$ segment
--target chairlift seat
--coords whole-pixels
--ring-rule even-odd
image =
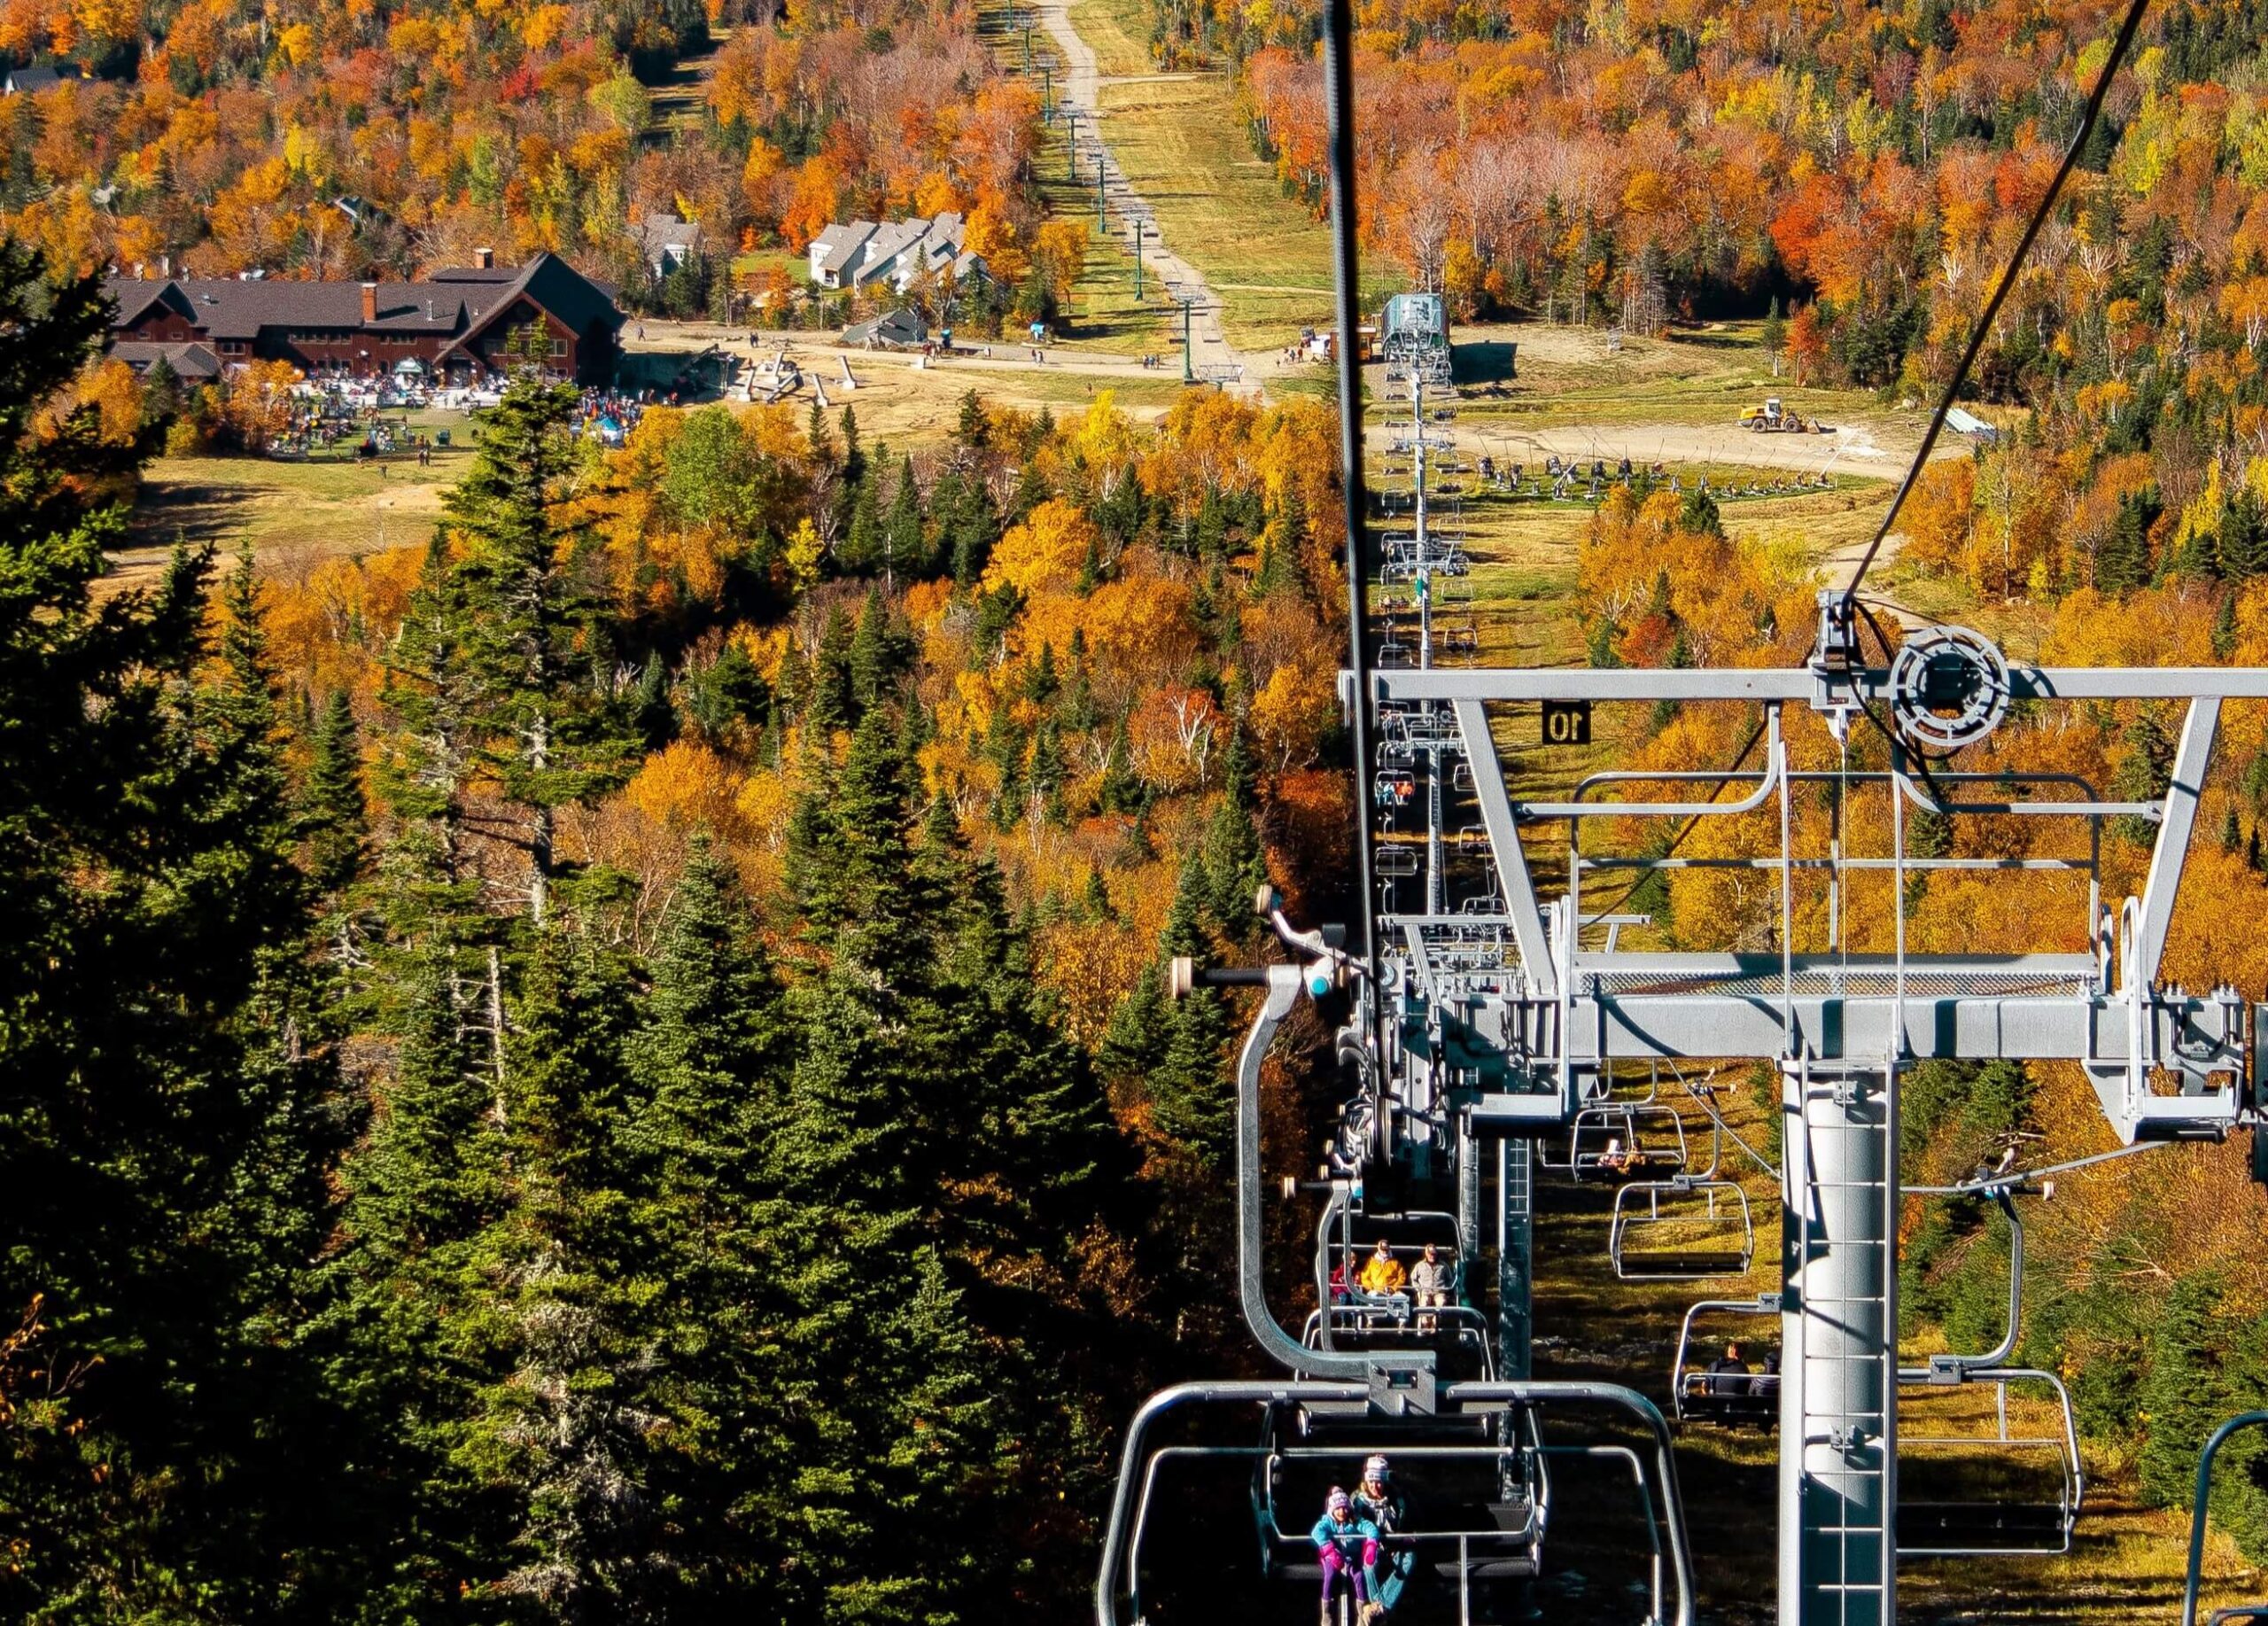
[[[1681,1408],[1684,1420],[1728,1427],[1752,1427],[1771,1428],[1778,1423],[1780,1406],[1777,1396],[1755,1394],[1716,1395],[1705,1393],[1687,1395]]]
[[[2071,1521],[2069,1509],[2058,1503],[1962,1502],[1921,1502],[1901,1499],[1897,1509],[1896,1535],[1901,1552],[1953,1547],[1965,1552],[2060,1553],[2067,1544]]]

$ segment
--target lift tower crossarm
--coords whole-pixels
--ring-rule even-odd
[[[1744,669],[1594,669],[1587,668],[1379,670],[1367,674],[1376,701],[1461,701],[1581,700],[1626,702],[1724,700],[1810,704],[1815,692],[1815,678],[1808,667]],[[2016,700],[2268,699],[2268,668],[2174,667],[2123,668],[2043,668],[2013,665],[2008,668],[2012,696]],[[1855,693],[1869,701],[1886,702],[1891,696],[1888,670],[1867,667],[1851,675]]]

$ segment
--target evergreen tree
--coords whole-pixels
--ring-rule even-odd
[[[27,246],[0,239],[0,1299],[13,1324],[35,1306],[45,1376],[35,1404],[12,1407],[0,1483],[12,1557],[0,1578],[0,1613],[15,1619],[268,1619],[302,1595],[340,1538],[292,1495],[313,1467],[323,1412],[311,1364],[284,1333],[299,1314],[299,1275],[330,1225],[321,1169],[338,1124],[296,979],[309,922],[290,852],[291,827],[256,614],[229,617],[217,652],[206,637],[210,555],[179,550],[157,590],[91,599],[105,550],[127,541],[120,496],[156,439],[109,440],[90,404],[42,420],[108,331],[99,281],[57,276]]]
[[[838,553],[839,563],[846,575],[867,575],[885,567],[888,542],[878,494],[874,481],[863,481],[857,486],[843,541]]]
[[[2147,583],[2152,575],[2148,534],[2161,510],[2155,488],[2145,488],[2142,492],[2122,494],[2109,536],[2098,548],[2094,562],[2094,587],[2109,595],[2130,591]]]
[[[578,408],[577,392],[524,377],[515,381],[486,422],[478,456],[447,499],[447,510],[466,550],[455,567],[467,617],[461,646],[472,692],[471,743],[507,801],[521,809],[521,830],[513,843],[526,853],[528,916],[540,923],[560,867],[554,844],[557,808],[594,797],[625,781],[637,757],[637,740],[599,676],[611,664],[602,641],[596,584],[585,579],[585,534],[570,521],[567,496],[575,458],[565,432]]]
[[[883,564],[886,578],[894,580],[897,572],[925,576],[930,574],[931,554],[925,531],[920,494],[910,455],[903,463],[883,529]]]
[[[1264,853],[1253,814],[1255,803],[1253,765],[1240,727],[1231,725],[1229,743],[1222,758],[1223,795],[1208,823],[1200,851],[1205,868],[1205,914],[1218,930],[1233,940],[1252,930],[1254,897],[1266,879]]]
[[[2268,509],[2248,486],[2241,487],[2227,499],[2214,544],[2219,573],[2238,584],[2268,572]]]
[[[910,641],[893,625],[889,609],[878,588],[870,588],[859,615],[848,657],[852,697],[859,714],[890,699],[913,654]]]
[[[811,669],[811,692],[805,713],[810,727],[822,737],[856,723],[858,712],[852,668],[853,630],[845,605],[839,600],[828,609]]]
[[[1155,1122],[1160,1131],[1190,1155],[1208,1173],[1218,1174],[1230,1165],[1236,1104],[1223,1072],[1223,1056],[1230,1032],[1230,1015],[1218,990],[1198,988],[1169,1007],[1164,1054],[1149,1073],[1148,1085]],[[1192,853],[1184,865],[1161,942],[1163,955],[1203,958],[1208,950],[1200,922],[1210,885],[1202,854]]]
[[[967,452],[980,452],[990,445],[990,426],[982,399],[977,391],[971,387],[960,399],[954,438],[958,445]]]
[[[299,830],[307,844],[309,876],[319,892],[333,898],[344,892],[360,875],[367,858],[368,822],[361,774],[360,738],[349,695],[344,689],[331,692],[312,740],[313,758],[300,796]]]
[[[989,489],[982,479],[974,479],[961,484],[951,516],[951,573],[956,582],[965,587],[974,585],[983,574],[991,551],[1002,533],[999,517]]]

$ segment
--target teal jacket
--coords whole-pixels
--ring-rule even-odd
[[[1352,1566],[1362,1566],[1365,1545],[1379,1539],[1379,1530],[1373,1523],[1356,1515],[1342,1525],[1336,1523],[1327,1510],[1312,1529],[1311,1537],[1319,1552],[1336,1547],[1341,1560]]]

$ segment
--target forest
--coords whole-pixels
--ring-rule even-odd
[[[951,445],[911,455],[859,440],[855,414],[655,410],[619,452],[568,440],[575,392],[523,378],[493,416],[431,547],[328,563],[296,585],[187,548],[151,594],[95,591],[137,468],[167,429],[73,388],[104,322],[99,291],[12,245],[0,284],[4,610],[0,610],[0,979],[8,1335],[0,1345],[0,1608],[36,1620],[951,1620],[1055,1619],[1084,1585],[1111,1431],[1150,1383],[1233,1342],[1216,1259],[1231,1014],[1216,995],[1168,1007],[1158,957],[1230,952],[1264,870],[1314,874],[1344,832],[1324,611],[1343,590],[1319,536],[1338,521],[1326,413],[1193,393],[1156,431],[1136,430],[1107,398],[1063,424],[966,405]]]

